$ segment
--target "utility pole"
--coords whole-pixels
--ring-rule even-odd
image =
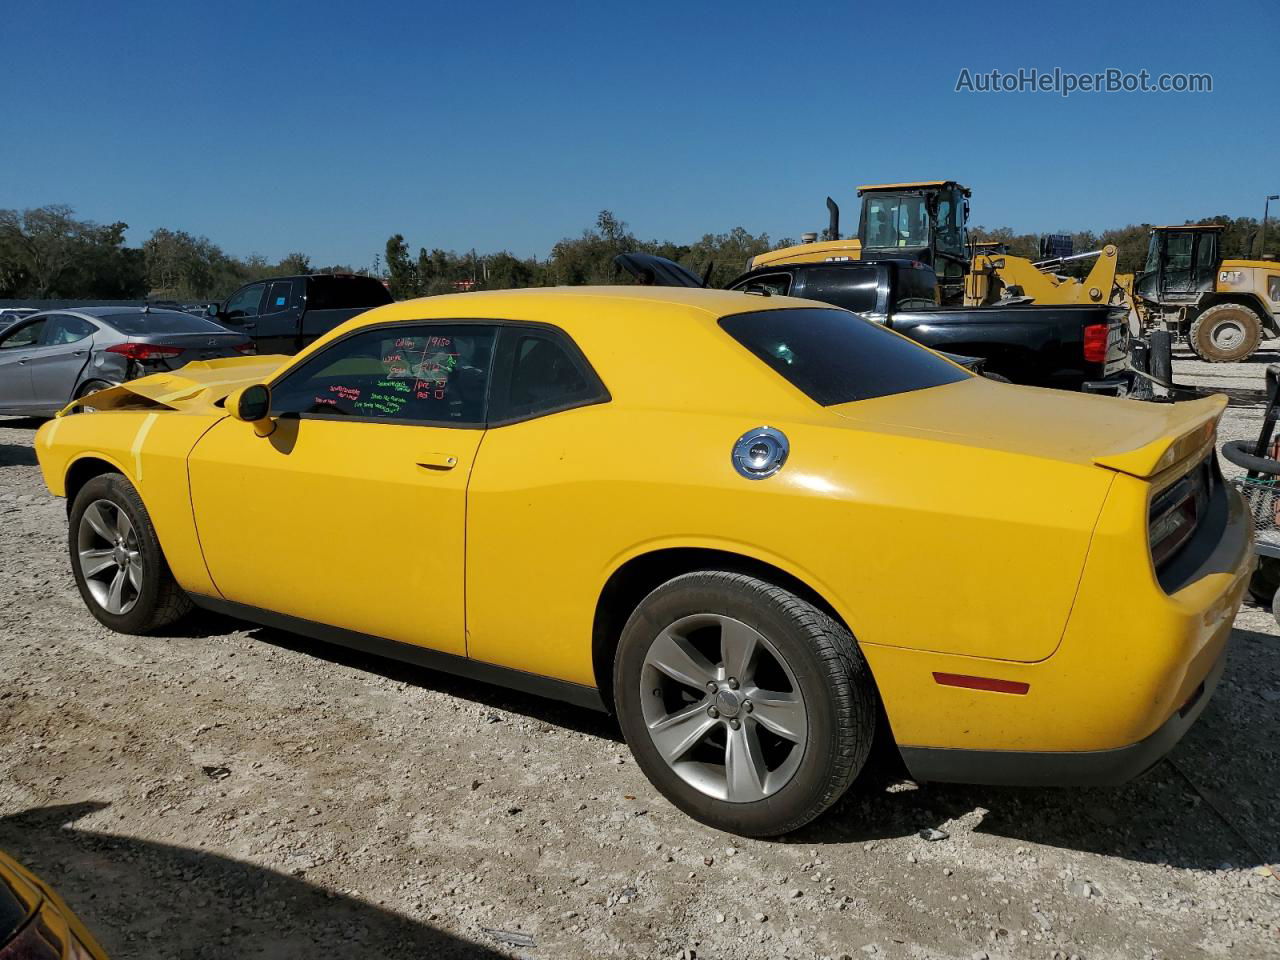
[[[1268,195],[1264,207],[1264,216],[1261,229],[1260,256],[1266,254],[1266,238],[1269,210],[1269,202],[1272,200],[1280,200],[1280,195]]]

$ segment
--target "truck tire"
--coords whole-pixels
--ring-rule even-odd
[[[1224,303],[1209,308],[1200,314],[1192,324],[1188,336],[1188,343],[1194,353],[1201,359],[1208,362],[1237,362],[1245,360],[1256,351],[1261,341],[1263,329],[1261,319],[1251,308],[1240,304]]]

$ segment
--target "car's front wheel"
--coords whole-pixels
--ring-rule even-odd
[[[149,516],[134,486],[124,477],[115,473],[101,475],[88,481],[76,495],[69,518],[69,546],[74,578],[89,611],[103,624],[121,633],[146,634],[177,620],[191,608],[191,601],[172,576]]]
[[[614,691],[620,726],[639,765],[654,785],[681,810],[709,825],[744,836],[775,836],[797,829],[821,814],[842,795],[863,767],[871,747],[877,714],[877,694],[866,664],[849,632],[822,610],[793,593],[755,577],[724,571],[704,571],[679,576],[658,587],[641,602],[624,627],[615,664]]]

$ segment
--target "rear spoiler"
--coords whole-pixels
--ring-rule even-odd
[[[1224,395],[1216,394],[1201,399],[1172,404],[1150,404],[1151,412],[1162,414],[1155,428],[1155,436],[1145,430],[1146,437],[1134,437],[1134,445],[1118,451],[1097,455],[1092,459],[1096,465],[1143,479],[1151,478],[1189,459],[1199,459],[1202,452],[1212,448],[1218,422],[1227,406],[1228,398]]]

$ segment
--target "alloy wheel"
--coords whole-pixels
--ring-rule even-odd
[[[750,803],[773,795],[788,783],[800,765],[808,734],[808,720],[804,701],[792,670],[778,649],[759,631],[740,621],[723,615],[709,613],[683,617],[656,635],[645,656],[640,679],[644,721],[655,748],[671,769],[687,783],[707,796],[734,803]]]
[[[125,511],[117,504],[109,500],[101,499],[93,502],[82,514],[77,535],[78,560],[85,583],[94,599],[106,612],[117,615],[127,614],[136,604],[142,590],[144,567],[136,531]]]

